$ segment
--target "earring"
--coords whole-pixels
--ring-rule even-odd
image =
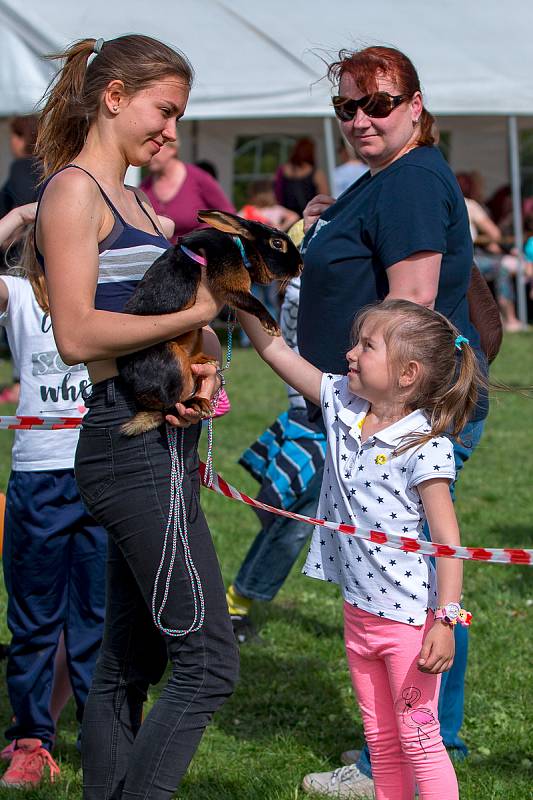
[[[119,111],[118,110],[118,106],[113,106],[112,109],[115,112]]]

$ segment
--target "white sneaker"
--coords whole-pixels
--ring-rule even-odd
[[[348,750],[341,753],[340,760],[343,765],[350,765],[358,762],[361,752],[360,750]]]
[[[374,785],[373,781],[360,772],[356,766],[354,764],[336,769],[332,772],[312,773],[305,776],[302,782],[302,787],[305,792],[328,797],[339,798],[345,798],[349,800],[356,800],[360,798],[375,798]]]

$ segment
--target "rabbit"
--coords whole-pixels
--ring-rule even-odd
[[[249,221],[227,212],[211,210],[198,212],[199,221],[209,224],[209,228],[195,231],[181,238],[179,242],[156,260],[143,277],[125,306],[125,312],[140,315],[167,314],[190,307],[194,303],[201,276],[202,252],[207,260],[206,275],[210,290],[230,307],[254,314],[272,337],[280,335],[280,328],[267,310],[250,292],[252,283],[267,284],[274,279],[287,280],[300,274],[302,263],[299,251],[285,233],[255,221]],[[117,359],[119,373],[132,392],[139,407],[139,412],[121,427],[122,434],[132,436],[157,428],[164,422],[165,416],[179,402],[199,412],[203,418],[212,416],[211,404],[207,399],[195,396],[195,379],[190,364],[213,363],[213,359],[201,352],[202,336],[199,329]]]

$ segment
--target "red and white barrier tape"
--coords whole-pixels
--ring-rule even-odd
[[[76,429],[81,427],[83,417],[73,417],[53,416],[49,417],[27,416],[2,416],[0,419],[0,429],[17,430],[48,430],[71,429]]]
[[[435,544],[424,539],[414,539],[395,534],[312,518],[270,506],[247,496],[236,489],[215,473],[211,486],[207,487],[220,494],[251,506],[312,525],[317,525],[349,535],[400,550],[436,557],[443,557],[499,563],[533,565],[533,550],[522,549],[498,548],[451,547],[447,545]],[[205,465],[200,463],[200,471],[203,482]]]
[[[533,550],[526,549],[466,547],[460,546],[454,547],[433,543],[424,539],[413,539],[396,534],[362,528],[350,525],[312,518],[270,506],[254,499],[234,488],[214,472],[211,486],[205,486],[205,464],[200,462],[200,474],[205,487],[224,496],[277,515],[288,517],[312,525],[317,525],[378,544],[383,544],[392,548],[434,557],[444,557],[495,563],[533,565]],[[82,417],[56,417],[44,418],[32,416],[0,416],[0,429],[41,430],[74,429],[81,427]]]

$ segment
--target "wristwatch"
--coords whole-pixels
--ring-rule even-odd
[[[459,603],[451,602],[443,606],[439,606],[435,614],[435,619],[439,619],[452,626],[457,623],[461,611],[461,607]]]

